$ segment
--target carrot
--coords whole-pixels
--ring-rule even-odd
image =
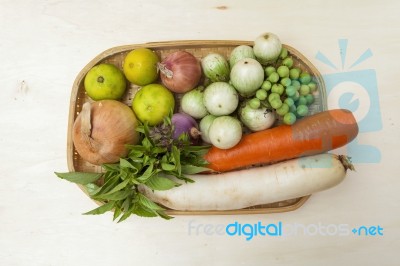
[[[223,172],[259,164],[268,164],[299,157],[317,154],[338,148],[352,141],[358,135],[358,125],[353,115],[350,111],[343,109],[336,109],[321,112],[304,118],[291,125],[283,125],[243,136],[241,140],[237,145],[230,149],[223,150],[213,146],[206,154],[204,158],[208,163],[208,167],[214,171]]]

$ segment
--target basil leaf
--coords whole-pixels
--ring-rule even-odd
[[[161,163],[161,165],[162,169],[166,171],[170,171],[174,170],[176,166],[168,163]]]
[[[157,212],[156,212],[145,207],[139,204],[136,204],[132,211],[135,214],[142,217],[154,217],[158,216]]]
[[[180,153],[179,149],[175,146],[173,146],[172,149],[172,154],[175,162],[176,168],[177,169],[179,174],[181,174],[181,166],[180,157]]]
[[[134,154],[138,152],[141,152],[142,153],[146,151],[146,150],[143,146],[139,145],[131,145],[128,144],[124,146],[129,149],[131,153],[132,152]]]
[[[109,202],[104,204],[99,207],[88,212],[84,213],[84,215],[96,215],[103,214],[108,211],[112,210],[115,204],[114,200]]]
[[[145,185],[149,187],[150,189],[155,190],[168,190],[174,187],[179,186],[180,186],[180,184],[168,178],[160,176],[161,175],[154,175],[145,182]]]
[[[128,168],[135,169],[137,168],[133,166],[128,160],[121,158],[120,159],[120,166],[123,168]]]
[[[102,168],[107,171],[116,172],[120,170],[120,168],[119,164],[104,164],[103,163]]]
[[[107,180],[98,192],[93,195],[94,196],[95,196],[106,193],[112,189],[113,189],[113,187],[117,185],[120,179],[118,175],[114,174],[115,175],[110,176],[109,180]]]
[[[125,212],[124,213],[118,221],[118,223],[119,223],[125,220],[132,215],[132,210],[129,210]]]
[[[78,172],[71,172],[61,173],[55,172],[55,173],[59,178],[64,179],[71,182],[78,184],[84,185],[95,182],[96,181],[104,174],[100,173],[96,173]]]
[[[84,185],[84,187],[86,190],[86,191],[89,195],[90,196],[94,195],[96,193],[100,190],[100,187],[95,184],[91,183]]]
[[[153,172],[153,164],[150,164],[149,166],[143,174],[139,177],[136,179],[142,182],[144,182],[152,176]]]
[[[146,155],[143,157],[143,160],[142,165],[145,166],[143,165],[148,165],[149,157],[150,156]]]
[[[172,217],[164,213],[166,212],[162,211],[156,211],[159,216],[164,219],[169,220],[175,218],[173,217]]]
[[[120,200],[126,199],[125,198],[131,193],[129,190],[126,190],[122,191],[117,191],[113,193],[110,193],[98,195],[92,198],[96,199],[109,200],[115,201]]]
[[[115,206],[113,218],[113,222],[114,221],[122,214],[122,210],[119,206]]]
[[[141,169],[143,161],[143,158],[135,157],[129,157],[132,162],[132,166],[133,164],[137,169]]]
[[[142,144],[146,150],[147,151],[151,151],[152,146],[153,146],[149,139],[145,138],[142,142]]]
[[[141,193],[140,192],[137,196],[138,198],[138,202],[145,207],[151,210],[164,210],[164,208],[163,208],[149,199]]]
[[[168,150],[166,148],[162,147],[154,147],[151,152],[153,153],[151,154],[155,154],[164,153]]]
[[[141,170],[142,166],[141,161],[142,163],[142,159],[141,158],[135,159],[137,160],[133,159],[132,158],[132,162],[129,161],[125,159],[121,158],[120,161],[121,168],[130,169],[132,170],[130,171],[136,174]]]
[[[211,147],[209,146],[193,146],[189,145],[184,147],[183,146],[183,150],[187,152],[192,152],[194,153],[199,152],[204,152],[209,151],[207,150]]]
[[[140,133],[145,134],[145,131],[143,126],[141,125],[136,127],[136,131]]]
[[[117,185],[108,192],[103,194],[111,194],[125,188],[129,183],[130,181],[130,179],[125,179],[125,180]]]
[[[126,198],[122,204],[122,206],[121,207],[124,212],[128,212],[129,208],[130,210],[131,204],[131,198],[129,197],[127,198]]]
[[[210,171],[210,169],[205,167],[203,167],[192,165],[182,165],[181,169],[183,174],[195,174],[203,172]]]
[[[186,182],[187,183],[194,183],[195,181],[189,178],[184,175],[181,175],[176,177]]]

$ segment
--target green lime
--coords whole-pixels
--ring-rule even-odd
[[[133,110],[138,118],[142,122],[147,122],[151,126],[157,125],[163,121],[164,117],[168,115],[174,109],[175,105],[175,100],[172,92],[162,85],[158,84],[150,84],[141,88],[136,94],[132,102],[132,106]]]
[[[96,101],[100,100],[109,99],[115,100],[119,99],[124,95],[126,88],[126,80],[121,70],[112,64],[102,63],[91,68],[86,75],[84,80],[84,84],[85,90],[89,97]]]
[[[159,59],[156,53],[150,49],[144,48],[139,48],[134,50],[133,50],[127,54],[124,60],[123,66],[123,70],[126,77],[131,83],[142,86],[150,84],[154,82],[158,78],[158,74],[157,63],[159,63]]]

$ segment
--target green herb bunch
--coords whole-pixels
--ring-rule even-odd
[[[207,163],[203,158],[209,147],[205,146],[193,146],[188,135],[183,133],[177,140],[172,138],[174,128],[169,115],[160,125],[150,127],[146,124],[139,125],[137,129],[141,134],[141,140],[139,145],[128,145],[129,153],[126,158],[121,158],[119,163],[102,165],[104,173],[69,172],[71,173],[55,173],[59,177],[78,184],[84,187],[91,198],[103,204],[99,207],[84,214],[101,214],[114,209],[114,220],[123,221],[133,214],[145,217],[154,217],[159,216],[165,219],[173,218],[165,213],[165,208],[152,201],[140,192],[139,186],[146,186],[153,190],[167,190],[180,185],[184,182],[194,182],[185,175],[197,173],[208,170]]]

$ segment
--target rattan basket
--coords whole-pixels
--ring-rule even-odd
[[[100,54],[88,63],[78,74],[73,85],[71,94],[68,127],[67,152],[68,167],[69,171],[100,172],[102,167],[93,165],[83,160],[77,152],[74,147],[72,139],[72,130],[73,124],[84,103],[92,100],[86,95],[84,87],[84,78],[87,72],[94,66],[100,63],[112,63],[121,69],[125,55],[130,51],[141,47],[145,47],[151,49],[157,53],[162,60],[165,56],[171,53],[180,50],[184,50],[189,52],[199,59],[212,52],[216,52],[228,58],[232,49],[239,45],[251,45],[254,43],[247,41],[205,41],[184,41],[158,42],[120,46],[109,49]],[[184,214],[188,215],[199,214],[242,214],[271,213],[291,211],[296,209],[303,205],[310,196],[287,200],[274,203],[255,206],[243,209],[228,211],[184,211],[166,210],[169,215],[177,215]],[[315,101],[310,108],[311,113],[319,112],[327,109],[325,87],[323,79],[321,75],[315,67],[299,52],[288,45],[284,45],[293,59],[296,66],[307,71],[313,76],[314,80],[317,84],[318,90],[315,95]],[[122,100],[124,103],[130,106],[135,93],[140,87],[130,83],[128,90]],[[80,188],[86,193],[86,189]]]

